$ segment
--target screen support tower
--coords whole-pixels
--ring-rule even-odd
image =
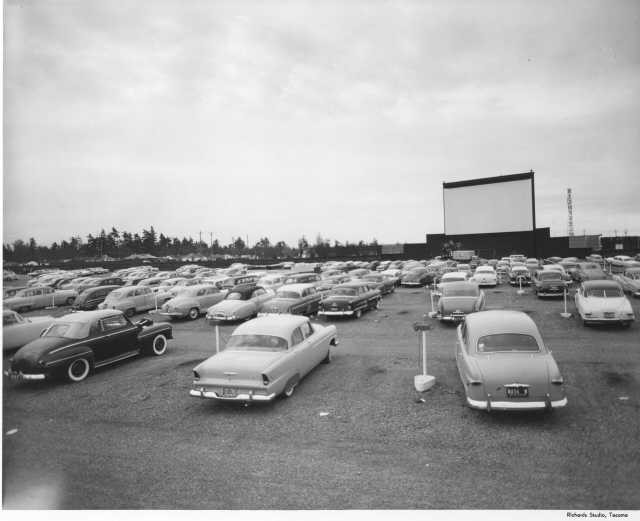
[[[573,211],[572,192],[572,188],[567,188],[567,198],[568,220],[568,236],[573,237],[574,235]]]

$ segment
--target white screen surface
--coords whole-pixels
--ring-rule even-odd
[[[444,198],[444,214],[445,234],[449,235],[527,231],[533,230],[532,185],[531,178],[513,181],[499,182],[451,188],[443,188]]]

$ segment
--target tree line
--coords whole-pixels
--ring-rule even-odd
[[[149,254],[160,257],[175,257],[193,254],[206,256],[219,255],[229,255],[233,256],[250,255],[267,259],[300,257],[321,258],[333,256],[376,255],[378,251],[378,244],[375,238],[370,242],[360,241],[356,243],[330,241],[317,234],[315,242],[310,243],[304,235],[297,241],[297,245],[291,246],[284,241],[273,242],[267,237],[262,237],[251,247],[239,236],[234,238],[230,244],[222,245],[216,238],[209,243],[189,237],[178,238],[159,233],[152,226],[139,233],[117,230],[114,226],[109,233],[104,228],[97,235],[89,234],[84,241],[79,235],[55,242],[48,246],[39,244],[32,237],[26,242],[19,239],[10,244],[3,244],[4,262],[59,261],[66,259],[98,258],[106,255],[115,258],[123,258],[133,254]]]

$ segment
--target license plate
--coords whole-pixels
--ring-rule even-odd
[[[524,398],[528,397],[529,393],[528,387],[522,386],[515,387],[505,387],[506,393],[507,398]]]
[[[615,313],[611,312],[605,312],[604,314],[605,318],[613,318],[615,317]]]
[[[22,380],[22,376],[20,373],[12,372],[8,374],[10,380]]]
[[[238,394],[237,393],[236,389],[232,388],[223,388],[222,391],[222,396],[227,397],[234,397]]]

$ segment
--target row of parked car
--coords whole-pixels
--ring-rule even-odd
[[[159,313],[170,318],[207,316],[211,323],[245,321],[233,331],[224,351],[195,366],[190,395],[199,398],[244,401],[267,401],[279,396],[291,397],[299,382],[316,364],[331,362],[331,349],[338,344],[336,325],[312,323],[310,317],[360,316],[364,311],[377,307],[383,295],[391,292],[414,269],[430,268],[435,286],[433,293],[439,296],[438,318],[459,322],[456,343],[456,360],[469,407],[481,409],[554,409],[567,405],[562,377],[535,324],[526,314],[516,311],[484,311],[484,293],[479,287],[499,284],[498,270],[488,262],[474,266],[437,259],[431,262],[423,261],[404,262],[395,266],[337,266],[333,263],[312,267],[312,272],[249,273],[239,266],[225,272],[194,267],[166,274],[146,269],[146,277],[132,284],[142,273],[134,272],[106,274],[99,280],[121,277],[123,284],[98,285],[82,291],[111,288],[96,311],[68,314],[48,324],[33,322],[37,337],[18,350],[11,359],[6,374],[16,380],[40,380],[62,375],[73,382],[84,380],[93,369],[139,354],[163,356],[173,335],[171,323],[154,323],[147,318],[133,323],[130,316],[139,310],[129,304],[138,296],[146,298],[144,307],[153,305]],[[617,318],[588,311],[581,300],[625,298],[620,283],[612,279],[583,280],[576,294],[576,304],[592,322]],[[548,264],[531,271],[533,281],[544,281],[549,273],[556,282],[569,283],[565,273]],[[508,273],[519,273],[521,258],[508,259]],[[20,317],[17,313],[5,307],[4,316]],[[172,297],[158,307],[159,294]],[[635,318],[630,311],[621,322],[629,323]],[[516,275],[517,284],[522,283],[522,275]],[[181,288],[172,296],[173,287]],[[43,287],[34,284],[29,290]]]

